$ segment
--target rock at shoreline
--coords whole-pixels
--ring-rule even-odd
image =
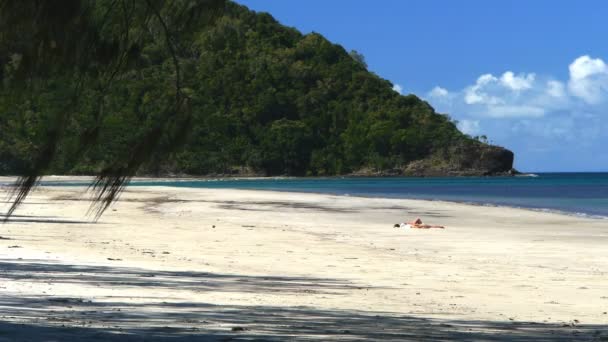
[[[519,174],[518,170],[513,169],[514,156],[513,152],[502,147],[483,144],[465,144],[458,146],[454,146],[440,152],[434,154],[429,158],[413,161],[403,167],[384,170],[380,170],[369,168],[365,168],[351,174],[351,176],[365,176],[369,177],[380,176],[384,177],[399,176],[424,177],[461,176],[511,176]]]

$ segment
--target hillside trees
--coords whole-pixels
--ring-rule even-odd
[[[212,21],[225,6],[222,0],[176,1],[152,0],[139,1],[119,0],[68,0],[60,2],[26,0],[22,1],[0,0],[0,75],[2,82],[0,116],[23,121],[14,124],[36,132],[19,140],[31,143],[22,151],[3,151],[9,162],[21,176],[18,182],[13,205],[8,213],[7,218],[36,184],[44,173],[67,164],[72,165],[82,160],[89,149],[109,141],[112,145],[123,141],[122,151],[104,155],[104,165],[95,172],[98,176],[93,188],[97,191],[99,214],[111,203],[127,181],[152,155],[165,154],[176,146],[190,120],[189,98],[179,60],[189,52],[183,42],[190,37],[192,24],[200,29]],[[123,95],[114,93],[115,85],[150,90],[147,111],[134,111],[132,106],[125,109],[116,99]],[[111,128],[114,117],[120,111],[126,118],[143,113],[148,119],[138,118],[140,125],[133,125],[128,136],[104,129],[109,121]],[[20,161],[11,161],[15,155],[22,156]],[[36,118],[27,122],[30,113]]]
[[[21,175],[15,205],[22,200],[44,173],[97,175],[94,186],[99,214],[112,202],[128,180],[137,173],[207,175],[247,171],[260,175],[330,175],[347,174],[364,169],[404,169],[412,162],[422,160],[468,161],[449,163],[454,168],[469,165],[484,144],[461,133],[447,116],[439,114],[426,102],[413,95],[402,96],[392,90],[392,84],[367,70],[363,56],[350,53],[316,33],[302,34],[275,21],[269,14],[253,12],[230,1],[202,0],[195,1],[67,0],[61,6],[54,2],[0,0],[0,125],[0,173]],[[467,153],[466,158],[460,158],[457,153]]]

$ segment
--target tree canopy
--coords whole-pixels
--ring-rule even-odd
[[[431,159],[449,162],[478,150],[482,143],[460,132],[448,116],[439,114],[426,102],[413,95],[402,96],[392,90],[392,84],[367,70],[364,57],[355,51],[350,53],[316,33],[303,35],[295,29],[283,26],[266,13],[257,13],[230,1],[205,0],[68,0],[60,2],[25,0],[0,0],[0,173],[21,175],[10,214],[45,173],[97,175],[93,188],[96,192],[97,213],[101,214],[116,197],[129,179],[138,173],[206,175],[245,172],[268,175],[334,175],[351,173],[363,169],[404,169],[412,162]]]
[[[0,105],[0,119],[7,139],[3,143],[20,143],[18,150],[10,146],[0,156],[22,176],[18,182],[14,203],[7,216],[11,214],[45,173],[61,164],[81,162],[92,147],[114,143],[122,137],[106,137],[106,121],[111,115],[114,89],[117,84],[156,82],[157,102],[153,112],[144,113],[149,119],[143,124],[131,127],[129,148],[105,157],[93,189],[97,192],[98,214],[102,213],[122,189],[125,183],[152,155],[161,156],[174,149],[190,121],[189,96],[183,87],[180,59],[189,53],[183,43],[195,28],[202,29],[220,15],[226,5],[224,0],[144,0],[68,0],[60,2],[25,0],[0,0],[0,75],[2,82]],[[163,67],[167,72],[162,79],[149,71]],[[157,60],[150,60],[150,53],[156,56]]]

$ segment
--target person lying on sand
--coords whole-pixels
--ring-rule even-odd
[[[434,228],[445,229],[445,227],[444,226],[423,224],[422,220],[419,218],[416,219],[410,222],[406,223],[395,224],[394,227],[397,228],[402,228],[409,229],[413,228],[420,229],[427,229]]]

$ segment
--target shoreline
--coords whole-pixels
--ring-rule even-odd
[[[436,199],[429,199],[404,197],[373,196],[344,194],[324,192],[303,191],[299,191],[291,189],[287,190],[246,189],[244,188],[216,188],[194,187],[176,187],[179,188],[204,189],[229,189],[236,190],[273,192],[280,193],[310,194],[323,195],[369,199],[381,199],[404,200],[410,201],[433,202],[449,204],[459,204],[467,206],[480,207],[488,207],[497,208],[514,209],[541,213],[545,213],[561,215],[586,219],[599,220],[608,220],[608,216],[597,215],[578,212],[571,212],[557,209],[547,208],[524,207],[505,204],[486,203],[454,200]]]
[[[453,203],[483,207],[493,207],[525,210],[542,213],[549,213],[574,217],[597,220],[608,220],[608,215],[602,215],[583,212],[570,211],[561,209],[542,207],[527,207],[502,203],[478,202],[467,200],[457,200],[418,198],[408,197],[357,194],[355,195],[330,192],[321,192],[292,189],[280,190],[282,189],[231,188],[195,187],[184,187],[165,185],[153,185],[146,184],[142,185],[133,185],[136,187],[165,187],[182,189],[186,188],[191,189],[226,189],[276,192],[281,193],[301,193],[338,196],[364,198],[399,199],[407,200],[437,202]],[[203,182],[251,180],[257,180],[322,179],[338,179],[351,178],[355,179],[364,178],[399,178],[397,177],[348,177],[344,176],[326,177],[298,177],[278,176],[276,177],[269,177],[201,178],[134,177],[132,181],[136,182],[156,182],[160,183],[167,182]],[[80,182],[92,181],[95,178],[91,176],[64,176],[52,175],[44,177],[52,179],[46,182],[56,182],[60,184],[45,184],[43,179],[41,186],[48,186],[85,187],[89,184],[80,184]],[[10,179],[14,180],[15,177],[0,176],[0,187],[7,185],[2,183]],[[405,178],[418,178],[423,179],[429,177],[402,177]],[[442,178],[467,178],[465,177],[439,177]],[[487,176],[490,178],[503,176]],[[76,183],[65,185],[60,183]]]

